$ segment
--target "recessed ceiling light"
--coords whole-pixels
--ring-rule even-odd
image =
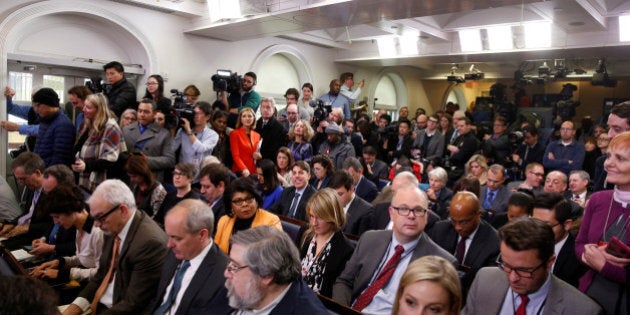
[[[573,21],[575,22],[570,22],[569,25],[572,26],[583,26],[585,23],[582,21]]]

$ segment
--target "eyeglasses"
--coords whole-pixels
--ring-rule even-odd
[[[117,205],[116,205],[109,210],[103,214],[93,218],[95,219],[93,220],[100,222],[101,224],[104,223],[104,222],[109,215],[115,211],[120,208],[121,205],[119,204]]]
[[[178,176],[184,176],[184,173],[177,171],[173,171],[173,177]]]
[[[413,208],[413,209],[405,207],[399,207],[391,206],[391,208],[397,211],[399,215],[404,216],[408,216],[410,212],[413,212],[414,216],[417,217],[422,217],[426,215],[427,209],[421,207]]]
[[[598,136],[597,141],[609,141],[611,140],[605,137],[599,137]]]
[[[544,177],[544,173],[538,173],[531,171],[529,173],[538,177]]]
[[[250,197],[238,199],[235,199],[231,200],[232,204],[237,205],[243,205],[244,203],[246,204],[253,200],[254,198],[255,197],[251,196]]]
[[[237,266],[230,262],[226,267],[226,271],[232,274],[233,275],[240,270],[250,267],[248,266]]]
[[[545,265],[545,262],[543,262],[537,266],[533,268],[529,268],[515,267],[509,265],[502,261],[501,257],[499,257],[496,261],[498,267],[505,272],[509,274],[513,272],[514,271],[519,277],[524,278],[533,278],[534,273],[540,268]]]
[[[148,82],[144,85],[149,86],[158,85],[158,83],[156,82]]]

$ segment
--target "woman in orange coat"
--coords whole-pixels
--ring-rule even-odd
[[[236,125],[237,129],[233,130],[230,134],[230,145],[233,160],[232,171],[240,176],[247,177],[251,174],[256,174],[256,167],[254,158],[254,154],[257,153],[261,139],[260,134],[254,131],[255,125],[255,112],[250,108],[244,108],[239,114],[238,120]]]

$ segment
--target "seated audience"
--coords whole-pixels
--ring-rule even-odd
[[[318,154],[326,155],[332,160],[335,167],[335,169],[343,169],[343,162],[349,157],[355,157],[355,152],[353,146],[349,143],[342,140],[343,131],[337,123],[331,122],[325,129],[326,138],[327,140],[319,146]]]
[[[533,162],[526,166],[525,171],[525,181],[515,181],[508,184],[508,189],[513,192],[523,189],[531,191],[534,197],[543,191],[543,181],[545,177],[545,173],[544,168],[541,163]]]
[[[359,160],[355,157],[348,157],[343,163],[343,170],[347,170],[353,179],[353,183],[355,194],[364,200],[368,202],[372,202],[378,194],[378,189],[376,185],[363,176],[363,168]]]
[[[290,149],[286,147],[280,147],[276,155],[276,164],[278,172],[277,175],[278,180],[284,188],[289,187],[293,184],[292,181],[293,173],[291,169],[295,162],[293,155]]]
[[[299,253],[293,242],[287,234],[267,226],[262,226],[233,234],[230,240],[231,250],[229,255],[230,261],[224,273],[226,279],[225,283],[228,293],[229,304],[232,308],[237,309],[237,313],[302,315],[307,314],[328,314],[328,311],[310,288],[302,280],[300,269]]]
[[[470,158],[466,164],[466,174],[471,174],[478,178],[479,181],[482,186],[486,184],[486,181],[488,169],[488,165],[486,159],[483,155],[479,154],[475,154]]]
[[[462,191],[468,191],[474,193],[479,199],[481,188],[481,186],[478,178],[471,174],[466,174],[456,181],[453,186],[453,194]]]
[[[328,187],[334,189],[338,195],[340,201],[345,215],[345,223],[341,227],[343,232],[357,236],[370,229],[372,225],[371,222],[373,215],[374,207],[369,203],[355,194],[355,189],[352,177],[348,171],[342,170],[337,172],[333,175]]]
[[[533,210],[534,204],[534,199],[531,194],[526,191],[522,192],[518,191],[513,193],[510,197],[508,201],[508,206],[506,212],[497,214],[493,217],[491,222],[493,227],[497,229],[510,222],[520,217],[527,217],[531,216]]]
[[[275,164],[271,160],[263,159],[258,162],[257,169],[258,187],[263,199],[262,209],[268,209],[276,202],[280,199],[283,189],[283,188],[279,181]]]
[[[364,146],[362,156],[365,167],[364,172],[364,176],[373,182],[378,186],[380,180],[387,180],[389,175],[389,169],[388,165],[384,162],[376,158],[377,154],[376,149],[372,146]]]
[[[221,218],[225,213],[225,203],[223,198],[226,190],[230,185],[231,179],[229,170],[226,166],[216,163],[202,167],[199,176],[201,193],[205,198],[208,204],[212,210],[215,218]],[[212,230],[216,232],[216,226],[219,221],[215,219],[215,228]]]
[[[121,116],[119,121],[119,125],[122,130],[125,126],[126,126],[131,124],[137,121],[137,111],[134,109],[129,108],[124,111]]]
[[[12,276],[0,275],[0,292],[4,292],[0,296],[0,309],[4,314],[19,315],[30,315],[34,314],[43,315],[59,315],[58,302],[58,296],[48,285],[40,280],[24,276]]]
[[[584,208],[591,194],[588,190],[588,186],[590,181],[590,176],[586,171],[582,170],[571,171],[569,178],[569,185],[568,189],[565,193],[565,198],[569,199],[576,203],[580,206]]]
[[[493,267],[485,267],[478,272],[467,297],[466,305],[461,314],[469,315],[476,314],[530,314],[554,312],[565,314],[603,314],[601,307],[576,289],[551,274],[552,266],[555,260],[554,251],[554,235],[551,227],[546,223],[534,218],[520,218],[500,228],[499,234],[501,252],[498,261],[499,268]]]
[[[185,199],[204,199],[203,195],[193,190],[192,189],[192,183],[195,173],[195,165],[188,163],[177,163],[173,172],[173,184],[176,189],[177,190],[167,193],[158,212],[153,218],[161,227],[164,223],[164,217],[168,211],[178,203]]]
[[[345,223],[345,217],[342,206],[336,192],[328,188],[316,192],[309,200],[307,207],[307,212],[309,220],[309,229],[305,232],[305,236],[300,253],[304,282],[315,292],[328,297],[332,297],[332,288],[336,279],[343,270],[346,263],[350,258],[354,249],[340,229]]]
[[[502,213],[507,211],[507,203],[511,193],[503,184],[505,181],[505,168],[501,165],[497,164],[493,164],[488,169],[486,185],[482,185],[479,199],[483,201],[482,208],[488,210],[492,210],[496,213]]]
[[[304,161],[298,161],[292,166],[293,178],[293,186],[284,189],[280,198],[275,204],[271,206],[269,210],[274,213],[303,221],[307,221],[306,212],[306,204],[308,200],[316,191],[315,189],[308,184],[310,176],[310,166]]]
[[[332,160],[328,156],[322,155],[317,155],[312,159],[313,169],[313,176],[310,182],[311,186],[318,190],[325,188],[328,184],[335,170]]]
[[[14,192],[7,182],[4,177],[0,175],[0,230],[2,229],[2,225],[13,222],[22,214],[22,210],[17,200]]]
[[[167,194],[166,190],[161,183],[156,180],[148,164],[147,156],[134,154],[129,156],[125,166],[125,170],[127,173],[138,209],[143,211],[153,219],[158,213]]]
[[[426,192],[429,200],[429,209],[434,212],[443,219],[447,219],[448,215],[449,204],[453,195],[453,191],[446,187],[448,179],[448,175],[444,169],[440,167],[436,167],[428,173],[429,179],[429,188]]]
[[[457,272],[453,266],[445,259],[438,256],[426,256],[418,259],[409,264],[408,268],[402,276],[397,291],[393,307],[392,315],[407,315],[432,313],[450,315],[455,315],[459,314],[462,301],[461,287]]]
[[[226,214],[220,218],[214,240],[218,247],[226,254],[230,252],[229,243],[230,237],[238,232],[262,225],[268,225],[278,229],[282,230],[280,219],[275,215],[261,208],[263,203],[262,198],[256,189],[253,181],[248,178],[240,178],[230,183],[230,188],[226,193],[224,199]]]

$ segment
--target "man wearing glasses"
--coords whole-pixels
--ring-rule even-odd
[[[554,234],[550,225],[540,220],[532,218],[520,218],[499,229],[500,249],[500,255],[497,261],[498,267],[487,267],[480,270],[477,275],[468,294],[466,305],[461,313],[466,315],[479,314],[508,314],[512,315],[541,314],[603,314],[602,309],[588,297],[573,287],[551,274],[552,267],[556,258],[554,254]]]
[[[544,167],[539,163],[533,162],[526,165],[525,172],[525,181],[518,181],[510,182],[507,187],[512,193],[520,189],[528,190],[532,192],[534,196],[535,196],[543,192],[543,181],[545,177]]]
[[[428,216],[428,200],[426,194],[415,185],[406,185],[396,190],[389,209],[389,214],[393,223],[392,230],[367,231],[361,237],[353,255],[346,265],[344,270],[338,278],[333,288],[333,299],[342,304],[347,305],[366,314],[391,314],[393,303],[401,277],[410,262],[418,258],[428,255],[435,255],[440,256],[450,261],[457,267],[457,262],[455,258],[432,241],[424,232]]]
[[[260,226],[241,231],[230,237],[231,248],[228,264],[224,271],[225,285],[228,291],[227,296],[231,307],[238,310],[232,314],[261,314],[280,315],[303,314],[325,314],[329,313],[314,293],[302,280],[300,260],[298,251],[293,242],[287,234],[270,226]],[[220,314],[216,312],[207,314]]]
[[[436,223],[429,234],[432,240],[457,258],[460,268],[460,274],[464,291],[466,292],[480,268],[494,265],[499,252],[499,241],[496,230],[484,220],[481,220],[481,205],[479,199],[471,192],[462,191],[455,194],[452,199],[449,208],[450,218]]]
[[[160,279],[160,274],[167,252],[166,244],[168,239],[166,235],[155,222],[142,211],[137,211],[133,194],[126,184],[119,180],[106,180],[98,186],[89,200],[90,214],[94,219],[95,225],[101,229],[105,235],[102,254],[100,260],[98,272],[63,314],[81,314],[90,308],[93,314],[106,313],[127,314],[141,314],[155,295],[155,291]]]

